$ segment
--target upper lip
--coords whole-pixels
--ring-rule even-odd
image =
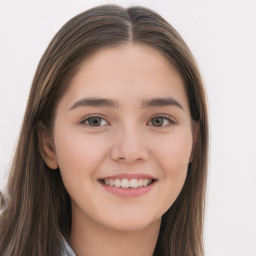
[[[152,179],[156,180],[157,179],[152,176],[147,174],[141,173],[118,173],[120,174],[116,174],[109,176],[107,176],[100,179],[130,179],[128,180],[133,179]]]

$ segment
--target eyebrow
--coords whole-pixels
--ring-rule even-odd
[[[80,107],[88,106],[101,107],[105,107],[116,108],[116,110],[119,106],[118,102],[115,100],[103,98],[90,97],[92,98],[84,98],[76,102],[70,109],[71,110]],[[169,106],[176,106],[180,108],[181,109],[183,109],[183,106],[175,99],[171,97],[167,97],[169,98],[154,98],[142,101],[142,108],[154,107]]]
[[[143,108],[152,107],[170,106],[176,106],[183,110],[184,109],[182,105],[175,99],[173,97],[170,97],[166,98],[154,98],[147,100],[143,101],[142,106]]]
[[[118,102],[117,101],[103,98],[97,98],[94,97],[90,98],[84,98],[76,102],[70,109],[71,110],[78,107],[88,106],[107,107],[118,108],[119,106]]]

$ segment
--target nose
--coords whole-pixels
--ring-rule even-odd
[[[142,133],[141,133],[137,130],[133,128],[129,128],[131,129],[126,129],[119,132],[117,133],[115,138],[110,151],[110,155],[113,160],[118,161],[125,163],[133,163],[139,161],[144,161],[148,159],[149,155],[149,150],[147,146],[146,147],[146,142]]]

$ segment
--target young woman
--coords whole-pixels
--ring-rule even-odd
[[[38,66],[33,82],[16,152],[11,170],[8,186],[8,205],[0,217],[0,255],[7,256],[79,255],[140,256],[158,255],[187,256],[203,255],[202,237],[204,205],[207,169],[208,129],[205,92],[195,61],[186,44],[175,30],[162,18],[152,11],[142,7],[123,8],[111,5],[94,8],[78,15],[65,24],[51,41]]]

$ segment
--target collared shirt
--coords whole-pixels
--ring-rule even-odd
[[[63,247],[63,248],[62,252],[60,256],[76,256],[76,255],[73,250],[72,250],[70,246],[64,238],[65,237],[62,237]],[[4,193],[0,191],[0,216],[2,212],[7,206],[7,201],[6,196],[3,194]]]
[[[63,239],[63,243],[64,247],[63,249],[64,249],[61,255],[62,256],[76,256],[74,252],[71,248],[69,244],[68,244],[66,240]]]

